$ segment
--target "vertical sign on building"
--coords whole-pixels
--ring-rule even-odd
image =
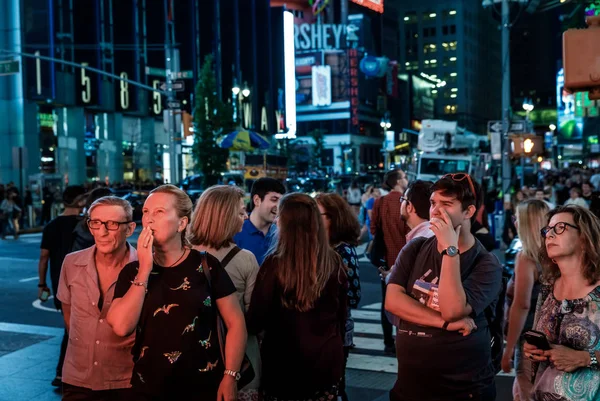
[[[349,70],[349,92],[351,115],[351,119],[350,123],[351,127],[351,132],[354,133],[358,132],[359,128],[359,118],[358,111],[359,107],[358,86],[359,86],[358,69],[359,64],[358,59],[358,53],[357,49],[353,48],[348,50]]]
[[[316,107],[330,106],[332,101],[331,82],[331,68],[328,64],[324,66],[312,66],[312,104]]]

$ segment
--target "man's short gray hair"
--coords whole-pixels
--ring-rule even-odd
[[[96,207],[101,206],[118,206],[122,207],[125,213],[127,221],[132,221],[133,217],[133,209],[130,203],[126,200],[116,196],[105,196],[98,199],[92,203],[87,212],[88,217],[90,217],[92,212]]]

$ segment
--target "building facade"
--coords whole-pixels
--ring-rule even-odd
[[[483,8],[479,0],[424,0],[416,2],[400,2],[399,9],[401,22],[400,37],[400,67],[402,71],[423,73],[434,79],[441,80],[443,85],[433,90],[436,99],[436,111],[440,119],[457,120],[460,125],[474,132],[484,133],[487,120],[501,118],[501,57],[500,34],[497,23],[492,17],[491,11]]]

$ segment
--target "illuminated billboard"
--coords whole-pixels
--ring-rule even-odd
[[[383,13],[384,11],[384,0],[350,0],[354,3],[363,6],[372,10],[379,13]]]

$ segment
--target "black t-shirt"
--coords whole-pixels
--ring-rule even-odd
[[[49,251],[50,277],[53,293],[56,294],[60,277],[60,273],[65,256],[71,252],[73,237],[73,231],[79,221],[79,217],[75,215],[69,215],[67,216],[58,216],[47,224],[44,228],[40,248],[45,249]]]
[[[499,262],[495,256],[487,252],[476,239],[474,247],[460,254],[461,276],[467,302],[473,309],[472,317],[479,329],[464,338],[459,332],[446,331],[440,328],[425,327],[401,319],[397,332],[398,378],[392,391],[401,399],[409,401],[467,400],[478,395],[494,382],[495,373],[491,358],[490,334],[484,310],[496,302],[500,291],[502,270]],[[403,248],[397,259],[389,284],[396,284],[405,288],[407,293],[426,305],[430,305],[430,298],[426,294],[429,285],[439,283],[442,259],[437,249],[437,238],[415,238]]]
[[[257,278],[246,319],[249,333],[257,334],[264,330],[264,338],[261,349],[262,365],[261,388],[270,395],[286,400],[311,398],[318,391],[329,390],[333,385],[337,385],[342,377],[344,368],[343,337],[347,315],[347,277],[342,266],[330,277],[314,306],[310,311],[302,312],[285,307],[281,301],[284,290],[275,273],[278,266],[276,258],[268,256],[262,265]]]
[[[177,398],[192,394],[198,397],[215,394],[222,379],[224,368],[220,352],[216,322],[216,300],[235,293],[236,289],[217,259],[210,255],[206,255],[211,275],[212,287],[210,291],[204,270],[207,266],[203,265],[200,252],[191,250],[187,258],[175,268],[165,268],[154,264],[136,333],[136,340],[132,352],[135,364],[131,382],[135,391],[157,396]],[[114,298],[121,298],[127,293],[138,270],[139,262],[132,262],[123,268],[116,285]]]

